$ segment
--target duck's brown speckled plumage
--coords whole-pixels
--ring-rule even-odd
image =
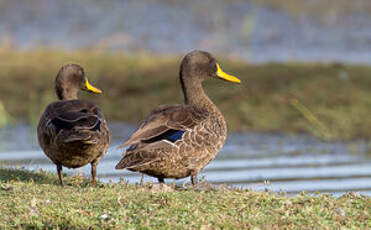
[[[108,149],[110,140],[109,129],[102,113],[95,103],[84,100],[78,100],[77,96],[79,89],[96,92],[101,92],[88,83],[81,66],[70,64],[62,67],[57,76],[55,84],[56,93],[60,101],[52,103],[48,106],[42,115],[37,130],[39,143],[45,154],[56,164],[60,182],[63,186],[63,181],[61,175],[62,166],[69,168],[78,168],[90,163],[92,167],[92,178],[93,184],[95,184],[96,170],[97,165]]]
[[[122,146],[130,145],[120,162],[117,164],[116,169],[121,169],[125,168],[132,171],[137,171],[158,178],[160,182],[164,182],[164,178],[173,178],[178,179],[190,176],[193,184],[197,175],[210,161],[214,159],[225,142],[227,133],[226,123],[222,114],[207,96],[202,89],[202,81],[212,77],[221,77],[217,75],[217,65],[215,59],[208,53],[201,51],[193,51],[183,59],[180,70],[180,78],[185,100],[184,105],[174,105],[170,106],[164,105],[157,108],[144,120],[136,131]],[[165,138],[178,131],[184,131],[183,135],[180,139],[173,142]],[[229,76],[234,82],[240,82],[236,78]]]

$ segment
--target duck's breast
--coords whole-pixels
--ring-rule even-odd
[[[179,154],[181,157],[180,164],[189,169],[193,171],[199,171],[215,158],[224,144],[225,143],[227,130],[224,120],[217,116],[212,116],[208,119],[207,119],[198,125],[192,130],[185,133],[182,140],[176,143],[179,147]]]

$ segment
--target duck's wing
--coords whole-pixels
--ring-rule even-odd
[[[125,154],[115,167],[117,169],[132,169],[145,166],[157,161],[168,158],[171,153],[175,151],[177,147],[174,145],[172,145],[165,141],[157,141],[157,142],[142,144],[137,144],[133,145],[127,150]]]
[[[198,124],[208,117],[209,113],[205,110],[193,106],[187,105],[173,105],[171,106],[165,105],[158,107],[141,123],[139,127],[126,142],[119,147],[123,147],[129,145],[135,145],[141,143],[152,143],[160,141],[165,139],[173,142],[180,138],[181,138],[182,134],[188,130],[191,130]]]
[[[38,129],[39,135],[41,135],[44,140],[49,143],[60,134],[62,136],[57,139],[65,143],[76,141],[87,141],[92,138],[94,132],[101,132],[101,123],[104,118],[98,107],[92,102],[81,100],[73,100],[71,101],[62,101],[53,103],[48,106],[41,118]]]
[[[169,159],[170,155],[178,151],[178,147],[172,143],[181,139],[184,133],[192,129],[206,119],[210,114],[206,111],[196,107],[187,105],[165,106],[167,105],[158,107],[143,121],[139,127],[125,143],[121,147],[128,145],[131,145],[125,152],[123,157],[114,168],[119,169],[127,168],[136,171],[139,167],[143,168],[148,166],[152,163],[158,161],[162,161]],[[151,170],[155,170],[153,167]]]

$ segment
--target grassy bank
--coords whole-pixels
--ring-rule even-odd
[[[215,191],[198,191],[191,188],[184,190],[159,191],[147,186],[142,187],[124,184],[101,184],[97,187],[91,187],[89,182],[79,177],[72,177],[66,178],[67,185],[62,190],[57,181],[57,177],[53,174],[42,172],[33,172],[18,170],[0,169],[0,228],[37,228],[84,229],[114,229],[130,228],[143,229],[212,229],[216,228],[239,229],[244,229],[256,226],[265,229],[287,228],[292,229],[337,229],[341,228],[366,229],[371,227],[370,216],[370,197],[353,194],[347,194],[339,198],[335,198],[329,195],[323,195],[314,197],[303,194],[293,197],[280,196],[272,194],[238,190],[219,189]]]
[[[220,56],[216,57],[227,72],[234,74],[243,80],[243,85],[237,85],[215,80],[210,80],[204,84],[207,92],[225,115],[230,131],[244,131],[249,130],[267,132],[309,133],[330,139],[371,138],[371,119],[366,119],[371,113],[371,66],[333,64],[274,63],[259,65],[233,60],[225,60]],[[30,51],[19,51],[2,46],[0,54],[0,104],[4,104],[4,113],[9,115],[12,121],[22,119],[35,124],[46,105],[55,99],[53,83],[56,74],[62,63],[73,62],[82,64],[92,82],[104,91],[103,96],[81,94],[83,98],[88,98],[98,102],[108,120],[138,122],[156,106],[160,104],[182,103],[182,96],[178,80],[178,70],[181,57],[138,55],[134,56],[95,51],[64,51],[42,48]]]

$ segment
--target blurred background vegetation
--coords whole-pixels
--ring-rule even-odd
[[[111,121],[138,122],[156,106],[160,104],[181,103],[182,97],[177,77],[180,60],[184,54],[194,49],[203,49],[215,54],[224,69],[242,79],[245,84],[238,86],[219,81],[210,81],[205,84],[207,92],[225,115],[231,131],[244,131],[248,130],[270,132],[309,133],[328,139],[371,138],[371,132],[371,99],[371,2],[367,0],[250,0],[192,0],[188,1],[156,0],[151,1],[133,0],[88,1],[56,0],[1,0],[0,8],[0,127],[24,121],[34,125],[47,104],[55,100],[53,84],[54,78],[61,65],[68,62],[75,62],[83,65],[92,83],[104,90],[103,96],[80,94],[84,98],[94,100],[101,106],[107,118]]]

